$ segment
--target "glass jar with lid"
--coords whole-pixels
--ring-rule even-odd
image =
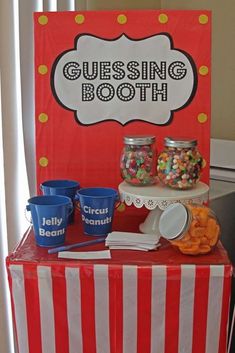
[[[137,186],[145,186],[154,184],[156,181],[156,157],[155,140],[155,136],[143,135],[131,135],[127,136],[124,136],[124,149],[123,147],[120,163],[120,169],[122,178],[128,183]]]
[[[166,137],[164,140],[164,150],[159,154],[158,158],[157,173],[160,180],[163,184],[176,189],[188,189],[193,187],[200,179],[201,171],[203,167],[203,159],[200,153],[197,148],[197,140],[188,138],[178,138]]]
[[[159,221],[159,229],[161,236],[171,242],[171,244],[178,248],[181,253],[189,255],[197,255],[209,253],[216,245],[219,239],[220,233],[220,225],[214,212],[209,208],[203,205],[193,204],[184,205],[180,203],[173,203],[164,210]]]

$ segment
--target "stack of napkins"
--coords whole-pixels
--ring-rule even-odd
[[[146,234],[138,233],[122,232],[115,231],[110,233],[109,233],[107,237],[106,236],[105,245],[108,246],[111,250],[114,249],[119,249],[138,250],[147,251],[151,250],[155,250],[160,245],[159,242],[159,236],[154,234]]]

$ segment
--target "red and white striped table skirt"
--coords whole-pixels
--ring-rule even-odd
[[[147,266],[135,265],[79,264],[73,265],[63,263],[46,265],[33,263],[9,264],[8,269],[14,319],[16,330],[19,353],[226,353],[230,293],[231,277],[232,269],[230,265],[153,265]]]

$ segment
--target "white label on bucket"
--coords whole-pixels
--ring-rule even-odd
[[[43,236],[47,237],[51,237],[60,236],[64,234],[65,232],[65,228],[63,228],[56,230],[51,230],[53,231],[46,230],[42,228],[39,228],[39,235],[45,237]]]
[[[61,228],[61,225],[63,221],[63,218],[51,217],[50,218],[42,217],[41,227],[39,227],[39,235],[43,237],[54,237],[61,236],[65,234],[65,228]],[[53,230],[50,230],[42,228],[43,227],[47,228],[49,226],[53,226]],[[59,229],[57,228],[60,227]]]
[[[67,251],[59,252],[58,255],[59,258],[63,258],[78,259],[82,260],[83,259],[111,259],[111,255],[110,250],[101,250],[103,251],[98,251],[80,252],[71,252]]]
[[[43,217],[42,219],[42,223],[43,227],[45,225],[51,226],[49,225],[60,226],[63,220],[63,218],[59,218],[55,217],[47,218]]]
[[[108,208],[98,209],[100,208],[96,209],[95,209],[86,205],[83,207],[83,211],[86,213],[91,214],[101,215],[99,214],[107,214],[108,212]]]
[[[83,214],[82,216],[82,219],[86,224],[94,226],[104,225],[112,222],[112,217],[107,217],[103,219],[90,219],[86,218]]]

